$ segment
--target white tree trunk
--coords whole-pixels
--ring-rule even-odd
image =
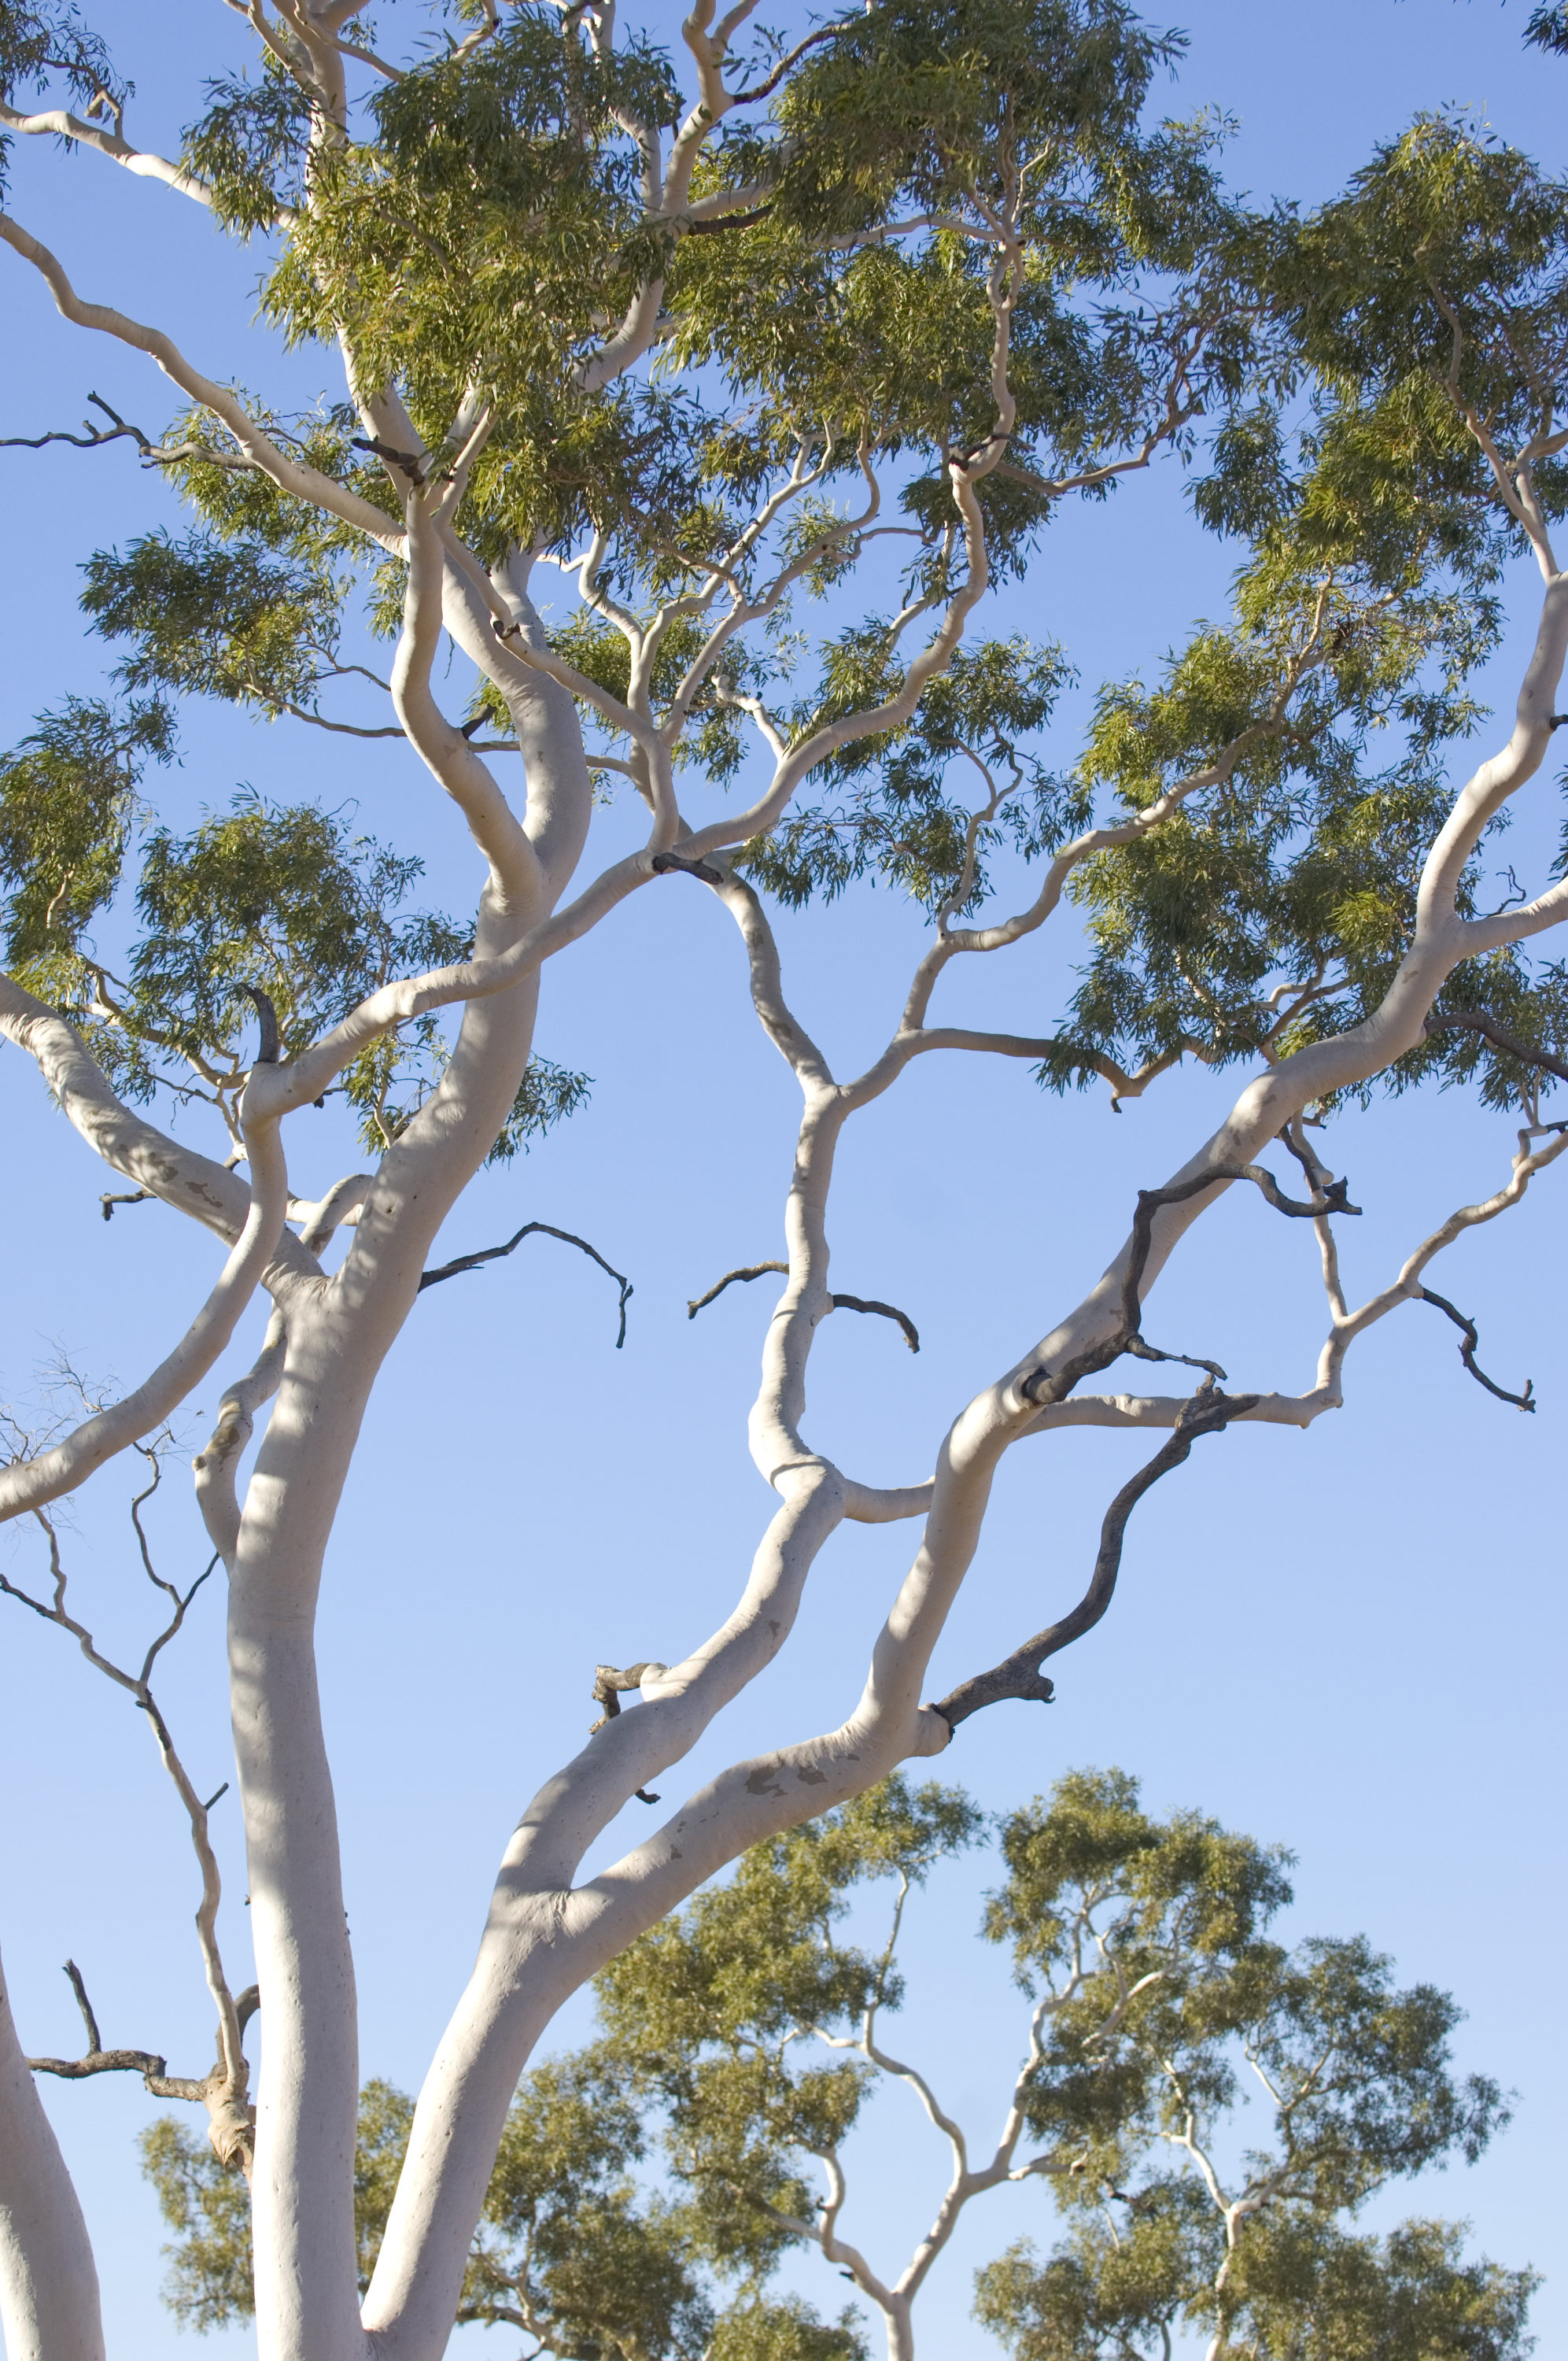
[[[0,1966],[0,2328],[4,2334],[6,2361],[104,2361],[104,2347],[96,2268],[82,2210],[17,2035]]]

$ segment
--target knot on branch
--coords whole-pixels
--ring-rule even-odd
[[[369,452],[405,474],[416,489],[423,488],[426,480],[423,457],[420,455],[400,452],[373,437],[356,437],[351,438],[353,447]]]
[[[710,885],[717,885],[724,882],[722,872],[699,860],[686,859],[671,852],[662,851],[652,855],[651,867],[654,874],[677,873],[689,874]]]
[[[640,1689],[645,1678],[661,1676],[668,1668],[663,1663],[649,1660],[623,1669],[602,1664],[597,1666],[592,1696],[595,1702],[602,1704],[606,1710],[590,1727],[590,1735],[595,1734],[620,1713],[620,1694]]]
[[[226,2091],[208,2100],[209,2119],[208,2138],[220,2161],[228,2170],[245,2170],[253,2159],[255,2142],[255,2112],[237,2093]]]

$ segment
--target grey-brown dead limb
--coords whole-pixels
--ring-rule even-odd
[[[1487,1011],[1471,1010],[1431,1016],[1424,1029],[1429,1037],[1442,1031],[1462,1029],[1477,1033],[1503,1053],[1568,1083],[1568,1064],[1527,1042],[1504,1027]],[[1553,717],[1554,723],[1564,717]]]
[[[603,1664],[596,1666],[596,1676],[592,1694],[595,1700],[604,1706],[604,1714],[590,1726],[590,1736],[595,1734],[620,1714],[620,1694],[640,1689],[645,1678],[663,1675],[669,1668],[662,1663],[650,1659],[623,1669]],[[647,1805],[655,1805],[661,1800],[659,1795],[639,1787],[633,1791],[636,1799]]]
[[[1255,1164],[1216,1166],[1199,1175],[1153,1191],[1138,1191],[1127,1266],[1123,1284],[1122,1324],[1106,1341],[1068,1359],[1057,1372],[1042,1367],[1021,1383],[1024,1397],[1041,1405],[1063,1401],[1082,1378],[1105,1368],[1124,1353],[1148,1361],[1176,1361],[1204,1369],[1214,1381],[1223,1383],[1227,1373],[1216,1363],[1201,1356],[1168,1352],[1149,1345],[1141,1334],[1141,1287],[1151,1247],[1155,1217],[1162,1208],[1183,1203],[1214,1186],[1246,1180],[1255,1184],[1273,1209],[1289,1217],[1314,1220],[1334,1212],[1357,1216],[1362,1210],[1347,1202],[1347,1182],[1341,1177],[1314,1189],[1312,1201],[1303,1202],[1287,1197],[1267,1168]]]
[[[1207,1378],[1182,1413],[1169,1440],[1114,1496],[1102,1522],[1101,1542],[1091,1581],[1082,1598],[1068,1615],[1043,1630],[990,1670],[959,1685],[933,1708],[954,1730],[977,1710],[1007,1698],[1050,1703],[1055,1685],[1040,1671],[1044,1662],[1081,1637],[1102,1619],[1114,1594],[1128,1520],[1134,1508],[1154,1484],[1186,1460],[1195,1441],[1204,1434],[1223,1433],[1227,1423],[1255,1407],[1258,1395],[1227,1396]]]
[[[860,1313],[873,1314],[892,1320],[899,1326],[912,1353],[920,1352],[918,1332],[909,1316],[893,1305],[875,1299],[864,1299],[849,1293],[834,1292],[828,1299],[834,1309],[847,1309]],[[694,1319],[701,1310],[717,1299],[732,1282],[748,1282],[769,1273],[787,1275],[789,1265],[783,1260],[772,1259],[731,1270],[699,1298],[687,1301],[687,1319]]]
[[[1515,1394],[1497,1385],[1480,1367],[1475,1358],[1478,1343],[1478,1333],[1475,1323],[1456,1308],[1449,1300],[1424,1285],[1420,1290],[1420,1298],[1441,1311],[1462,1331],[1464,1339],[1458,1349],[1464,1366],[1478,1383],[1497,1398],[1526,1411],[1534,1412],[1537,1406],[1533,1391],[1533,1381],[1527,1378],[1523,1394]]]
[[[182,1629],[189,1608],[218,1562],[216,1554],[186,1590],[157,1573],[140,1512],[161,1481],[161,1448],[137,1444],[151,1468],[151,1481],[130,1502],[130,1516],[146,1576],[172,1604],[168,1620],[148,1644],[138,1670],[132,1673],[102,1652],[89,1629],[66,1606],[69,1583],[53,1523],[41,1510],[33,1512],[48,1539],[53,1591],[48,1598],[38,1598],[0,1573],[0,1590],[74,1638],[85,1660],[130,1697],[152,1727],[162,1764],[183,1806],[202,1880],[202,1897],[195,1915],[198,1945],[216,2015],[217,2061],[203,2078],[170,2077],[162,2054],[133,2049],[104,2050],[82,1973],[71,1960],[65,1964],[88,2034],[90,2049],[80,2060],[29,2059],[34,2070],[74,2080],[107,2071],[139,2071],[152,2094],[199,2103],[208,2109],[210,2141],[224,2165],[249,2172],[254,2152],[254,2111],[248,2103],[249,2066],[243,2050],[243,2026],[259,2002],[253,1987],[245,2012],[228,1986],[216,1936],[222,1882],[208,1830],[209,1813],[229,1786],[226,1780],[203,1802],[188,1775],[149,1682],[159,1654]]]
[[[506,1243],[455,1258],[448,1263],[425,1271],[420,1279],[418,1291],[499,1258],[507,1257],[531,1234],[544,1234],[578,1247],[616,1280],[620,1290],[619,1302],[620,1321],[616,1348],[623,1347],[626,1333],[626,1306],[634,1290],[632,1282],[618,1271],[585,1239],[543,1222],[532,1221],[522,1225]]]

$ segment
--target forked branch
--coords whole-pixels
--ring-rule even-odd
[[[85,1659],[131,1697],[151,1724],[162,1763],[185,1810],[203,1888],[195,1920],[199,1949],[217,2017],[217,2057],[211,2072],[200,2078],[170,2077],[163,2055],[137,2049],[105,2049],[82,1973],[72,1960],[64,1964],[88,2034],[88,2050],[78,2059],[32,2059],[30,2068],[66,2079],[86,2079],[103,2072],[138,2071],[151,2094],[198,2103],[207,2107],[212,2147],[225,2165],[249,2172],[254,2147],[254,2118],[248,2103],[248,2067],[242,2048],[243,2026],[258,2004],[254,1990],[235,1999],[226,1980],[216,1937],[221,1880],[207,1826],[212,1809],[227,1789],[226,1781],[204,1802],[192,1785],[150,1686],[150,1674],[161,1651],[181,1631],[191,1603],[216,1564],[215,1556],[186,1591],[159,1575],[153,1565],[138,1511],[161,1480],[158,1453],[148,1451],[153,1480],[131,1504],[131,1515],[147,1577],[172,1601],[170,1619],[147,1650],[138,1671],[130,1672],[102,1653],[92,1633],[67,1607],[68,1578],[53,1528],[42,1512],[36,1512],[49,1541],[52,1592],[40,1599],[0,1575],[0,1589],[74,1638]]]
[[[1082,1378],[1108,1367],[1124,1352],[1147,1360],[1173,1360],[1205,1368],[1212,1378],[1223,1382],[1226,1373],[1218,1365],[1201,1357],[1166,1352],[1149,1345],[1141,1335],[1141,1286],[1151,1249],[1155,1217],[1163,1208],[1184,1202],[1213,1186],[1245,1180],[1255,1183],[1272,1208],[1289,1217],[1318,1220],[1332,1213],[1359,1214],[1361,1209],[1349,1203],[1343,1179],[1324,1181],[1308,1202],[1287,1197],[1266,1167],[1249,1164],[1215,1166],[1202,1173],[1154,1191],[1139,1191],[1123,1290],[1122,1323],[1113,1336],[1070,1358],[1055,1373],[1042,1367],[1023,1381],[1020,1389],[1025,1399],[1042,1404],[1061,1402]]]

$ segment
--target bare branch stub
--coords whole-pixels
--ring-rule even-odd
[[[246,983],[240,986],[241,991],[251,1000],[258,1012],[259,1035],[257,1060],[258,1064],[277,1064],[280,1055],[280,1034],[275,1005],[269,994]]]
[[[1183,1412],[1170,1439],[1115,1495],[1103,1519],[1100,1547],[1090,1584],[1081,1599],[1068,1615],[1038,1633],[991,1670],[963,1683],[933,1708],[953,1728],[982,1708],[1007,1698],[1050,1703],[1055,1686],[1041,1670],[1042,1664],[1091,1630],[1106,1613],[1115,1588],[1128,1519],[1138,1501],[1161,1477],[1184,1462],[1201,1435],[1222,1433],[1228,1422],[1255,1406],[1258,1395],[1229,1397],[1207,1379]]]
[[[634,1290],[632,1282],[610,1265],[587,1240],[546,1223],[532,1221],[522,1225],[508,1242],[459,1257],[422,1273],[417,1292],[468,1270],[477,1268],[493,1260],[509,1257],[530,1234],[548,1235],[579,1248],[617,1281],[620,1290],[620,1323],[615,1347],[620,1350],[625,1342],[628,1301]]]
[[[894,1321],[900,1328],[911,1352],[916,1355],[920,1349],[918,1333],[912,1320],[897,1308],[877,1300],[864,1299],[843,1293],[835,1293],[829,1298],[835,1309],[849,1309],[858,1312],[879,1315]]]
[[[1536,1410],[1532,1380],[1527,1379],[1523,1394],[1512,1393],[1495,1383],[1479,1367],[1475,1356],[1478,1345],[1478,1333],[1474,1322],[1460,1312],[1449,1300],[1429,1288],[1422,1287],[1420,1291],[1420,1298],[1441,1311],[1463,1332],[1464,1339],[1458,1348],[1462,1361],[1468,1371],[1482,1386],[1497,1399],[1531,1413]]]
[[[128,1193],[104,1192],[100,1198],[103,1220],[106,1223],[112,1219],[114,1208],[117,1205],[153,1201],[153,1192],[143,1189]]]
[[[604,1714],[589,1727],[593,1736],[620,1714],[620,1693],[640,1689],[644,1678],[660,1675],[668,1669],[663,1663],[650,1660],[622,1669],[604,1664],[597,1665],[592,1697],[605,1707]],[[660,1802],[660,1795],[639,1787],[633,1791],[637,1800],[651,1806]]]
[[[674,873],[688,874],[711,886],[725,883],[722,872],[698,859],[688,859],[667,852],[658,852],[652,857],[651,867],[655,874]]]
[[[667,1670],[666,1664],[648,1659],[623,1669],[602,1664],[597,1666],[592,1697],[606,1708],[600,1718],[590,1725],[590,1735],[595,1734],[620,1713],[620,1694],[640,1689],[645,1677],[658,1676]]]
[[[740,1267],[727,1273],[705,1293],[696,1299],[687,1301],[688,1319],[694,1319],[699,1312],[714,1301],[732,1283],[751,1281],[762,1276],[771,1273],[782,1275],[787,1273],[788,1264],[784,1260],[771,1259],[750,1266]]]

